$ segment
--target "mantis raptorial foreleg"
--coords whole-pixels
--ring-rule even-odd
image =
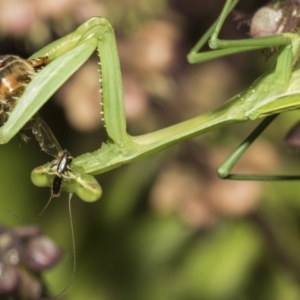
[[[103,118],[109,139],[99,150],[76,157],[70,165],[71,171],[64,178],[64,189],[70,193],[75,192],[83,199],[87,201],[95,201],[101,194],[99,186],[91,175],[99,174],[144,157],[187,139],[231,123],[243,122],[268,117],[229,159],[219,171],[221,177],[227,178],[232,167],[242,154],[275,116],[286,111],[300,108],[299,94],[300,90],[300,70],[296,64],[298,56],[300,41],[299,36],[295,33],[284,33],[274,36],[235,41],[221,41],[217,37],[226,17],[238,1],[227,1],[219,18],[192,50],[188,57],[190,62],[200,62],[239,52],[281,46],[276,63],[247,90],[239,94],[215,109],[188,120],[154,132],[138,136],[131,136],[126,131],[121,75],[115,38],[112,26],[106,18],[94,17],[87,21],[72,33],[46,47],[32,56],[32,58],[46,56],[49,63],[31,82],[10,116],[7,122],[0,130],[0,142],[4,143],[17,133],[59,87],[64,82],[81,66],[94,50],[98,50],[101,63],[101,90],[103,102]],[[32,171],[32,181],[39,186],[50,186],[53,180],[53,163],[49,163]],[[208,40],[211,35],[210,44],[217,49],[210,52],[198,53],[200,49]],[[246,178],[241,175],[240,179],[256,179],[251,175]],[[236,174],[230,178],[237,179]]]

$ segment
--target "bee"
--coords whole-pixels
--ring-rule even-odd
[[[19,97],[21,97],[25,89],[26,85],[30,82],[33,77],[41,68],[47,64],[48,58],[46,57],[42,57],[35,59],[28,60],[12,55],[2,55],[0,58],[0,126],[3,126],[8,119],[10,113],[14,108],[17,102]]]

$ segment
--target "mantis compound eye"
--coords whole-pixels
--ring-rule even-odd
[[[46,187],[51,186],[51,180],[49,176],[47,175],[46,171],[47,169],[43,166],[42,166],[35,168],[31,173],[31,179],[33,183],[34,184],[39,187]]]
[[[86,202],[93,202],[100,198],[102,194],[102,188],[94,177],[90,175],[82,173],[81,175],[76,178],[76,182],[77,182],[75,191],[76,195]]]

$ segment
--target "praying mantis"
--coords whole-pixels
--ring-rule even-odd
[[[229,124],[265,118],[258,126],[232,154],[218,170],[219,176],[224,179],[245,180],[300,180],[300,175],[276,175],[230,174],[231,169],[251,144],[276,117],[280,113],[300,108],[300,102],[298,98],[300,90],[300,69],[297,63],[300,45],[300,39],[297,33],[282,33],[269,36],[242,40],[230,41],[217,39],[226,18],[239,1],[237,0],[227,0],[219,17],[198,42],[188,55],[188,62],[193,63],[198,63],[224,56],[242,52],[274,47],[279,49],[277,60],[269,70],[259,78],[245,91],[232,98],[217,108],[190,119],[166,128],[142,135],[132,136],[126,132],[126,123],[122,89],[121,73],[115,37],[113,28],[108,19],[103,17],[94,17],[86,21],[73,32],[49,45],[32,55],[29,59],[36,59],[42,57],[47,57],[47,64],[30,82],[11,113],[7,121],[0,129],[0,143],[6,143],[17,134],[59,87],[84,63],[95,50],[99,52],[100,62],[100,90],[102,101],[102,116],[108,136],[107,142],[102,144],[99,149],[91,153],[86,153],[73,159],[67,171],[62,174],[64,190],[70,193],[76,193],[83,201],[92,202],[100,198],[102,191],[100,186],[93,176],[100,174],[155,153],[180,142]],[[55,174],[54,170],[57,166],[57,162],[50,162],[32,171],[31,178],[34,184],[38,186],[51,186]],[[199,52],[207,42],[213,50],[206,52]]]

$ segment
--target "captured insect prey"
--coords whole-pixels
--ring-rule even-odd
[[[3,126],[7,121],[18,100],[22,95],[27,85],[35,75],[42,67],[46,65],[47,61],[47,57],[41,57],[36,59],[28,60],[12,55],[4,55],[0,57],[0,76],[1,80],[0,83],[0,126]],[[26,142],[28,138],[26,136],[23,132],[24,130],[29,129],[35,130],[35,126],[39,126],[39,116],[35,115],[23,128],[19,133],[19,139]],[[47,126],[45,122],[43,122],[43,126]],[[43,150],[42,144],[40,145],[42,149]],[[40,143],[39,139],[36,140]]]
[[[23,59],[17,56],[11,55],[4,55],[0,57],[0,76],[1,80],[0,85],[0,127],[6,122],[8,118],[10,113],[15,106],[17,100],[23,93],[27,84],[31,81],[31,79],[40,68],[45,65],[47,61],[47,57],[37,58],[38,59],[29,60]]]
[[[59,197],[62,189],[63,178],[66,172],[68,171],[72,171],[68,164],[71,163],[72,159],[68,151],[65,150],[60,152],[55,160],[54,160],[52,168],[54,176],[51,189],[51,198],[54,197]]]
[[[64,173],[68,170],[71,170],[68,168],[68,164],[71,163],[72,159],[72,158],[67,150],[66,152],[66,150],[62,152],[58,162],[57,167],[57,173],[53,180],[52,189],[52,193],[53,197],[57,197],[60,195],[62,186],[62,177]]]

